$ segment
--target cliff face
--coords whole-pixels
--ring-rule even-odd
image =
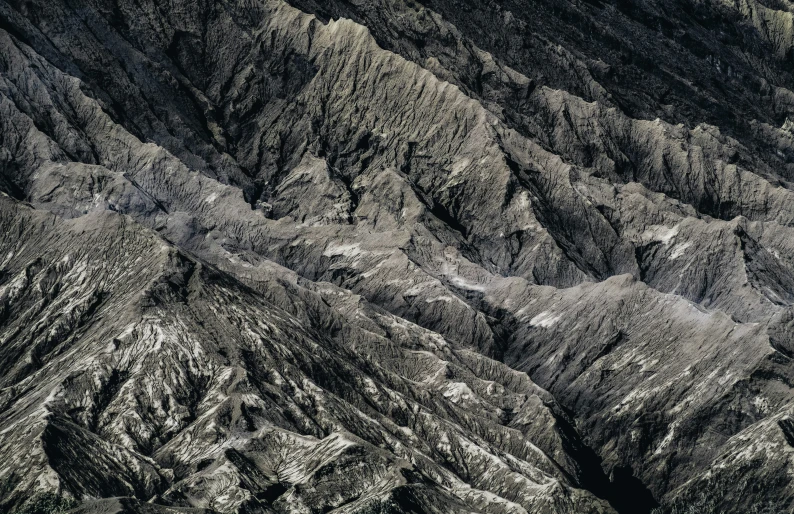
[[[794,505],[794,164],[794,4],[786,0],[505,1],[315,0],[134,1],[1,0],[0,16],[0,510],[29,512],[38,498],[78,507],[76,512],[369,513],[626,513],[694,509],[698,512],[788,512]]]

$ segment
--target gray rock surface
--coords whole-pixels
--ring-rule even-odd
[[[19,512],[47,493],[79,501],[78,513],[144,512],[303,513],[335,512],[624,513],[694,509],[700,512],[790,512],[794,504],[794,135],[792,2],[674,0],[558,2],[231,0],[218,1],[2,0],[0,12],[0,509]]]

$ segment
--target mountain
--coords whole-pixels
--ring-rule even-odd
[[[790,0],[490,0],[0,0],[0,511],[12,513],[479,513],[782,513],[794,510],[794,5]]]

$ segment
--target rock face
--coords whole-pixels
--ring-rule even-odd
[[[507,0],[496,2],[465,0],[171,0],[0,0],[0,511],[104,513],[542,513],[791,512],[794,507],[794,65],[794,5],[788,0]]]

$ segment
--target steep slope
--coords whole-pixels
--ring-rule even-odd
[[[791,116],[790,17],[783,5],[664,2],[625,3],[511,2],[486,7],[467,2],[336,2],[284,1],[172,2],[64,2],[0,2],[0,175],[5,229],[2,270],[2,398],[3,505],[19,505],[32,490],[53,490],[85,500],[122,495],[122,501],[86,503],[84,509],[144,509],[132,497],[165,507],[239,511],[573,512],[646,511],[654,505],[706,505],[709,509],[791,508],[791,391],[794,195],[789,186],[794,137],[782,122]],[[692,82],[705,61],[730,78],[721,87]],[[681,30],[713,52],[703,56],[690,41],[668,49]],[[735,38],[715,39],[706,27],[722,27]],[[758,84],[764,102],[739,82]]]
[[[39,486],[60,489],[78,497],[133,496],[166,504],[195,505],[217,510],[300,511],[323,509],[358,513],[377,505],[406,504],[425,512],[610,512],[606,503],[570,486],[579,470],[566,453],[571,443],[558,425],[559,407],[524,375],[470,351],[452,349],[441,337],[366,305],[361,299],[326,284],[313,292],[273,277],[267,289],[291,307],[291,313],[278,308],[242,284],[184,255],[118,213],[95,213],[68,222],[33,211],[5,197],[2,202],[6,280],[3,289],[3,424],[0,440],[10,504]]]

